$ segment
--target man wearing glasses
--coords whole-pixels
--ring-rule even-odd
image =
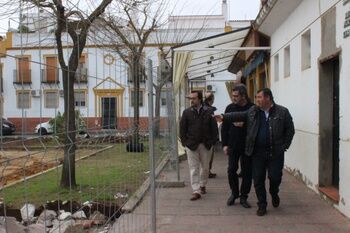
[[[211,150],[217,139],[218,133],[217,124],[215,120],[212,116],[213,112],[209,107],[203,105],[203,100],[202,102],[203,95],[201,91],[192,91],[188,98],[191,102],[191,107],[185,109],[182,115],[180,123],[180,136],[182,145],[185,147],[189,166],[191,184],[193,192],[190,200],[193,201],[200,199],[202,194],[206,194],[206,188],[209,172],[209,159]]]

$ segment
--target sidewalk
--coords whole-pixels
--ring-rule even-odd
[[[181,177],[185,182],[185,187],[181,188],[161,188],[157,190],[157,233],[227,233],[231,232],[244,233],[278,233],[282,232],[309,233],[350,233],[350,220],[342,215],[329,204],[322,200],[320,196],[310,190],[302,183],[284,171],[283,181],[280,192],[281,202],[280,207],[276,209],[272,207],[269,195],[268,204],[268,214],[262,217],[256,216],[256,211],[257,207],[255,194],[253,186],[248,200],[252,205],[252,209],[244,209],[239,203],[232,206],[226,206],[226,201],[229,196],[229,190],[226,173],[227,167],[227,158],[221,153],[216,153],[214,160],[213,171],[217,173],[217,178],[209,180],[207,187],[207,194],[202,196],[202,199],[195,201],[190,201],[191,191],[189,180],[189,174],[187,160],[180,163],[181,170],[180,171]],[[136,224],[138,218],[148,218],[149,210],[149,197],[148,194],[134,212],[132,218]],[[164,171],[161,175],[163,179],[173,179],[175,172],[168,171]],[[134,225],[135,229],[127,229],[131,232],[142,232]],[[141,228],[147,229],[145,225]],[[150,232],[149,230],[145,230],[144,232]]]

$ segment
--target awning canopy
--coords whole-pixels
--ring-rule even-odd
[[[179,46],[173,48],[174,53],[186,52],[190,52],[192,56],[191,60],[187,68],[186,72],[188,79],[204,79],[207,77],[213,77],[217,73],[222,72],[227,70],[235,54],[240,50],[257,49],[261,48],[241,48],[241,46],[250,28],[251,27],[246,27],[237,30],[225,33],[220,34],[195,41],[190,42],[186,44]],[[173,68],[176,70],[176,67]]]

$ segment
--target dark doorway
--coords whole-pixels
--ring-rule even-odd
[[[319,170],[319,179],[321,187],[334,186],[332,187],[339,188],[339,58],[335,56],[335,58],[324,62],[320,64],[320,74],[319,97],[319,102],[320,106],[319,110],[320,120],[320,134],[319,151],[320,155]]]
[[[333,72],[334,76],[333,77],[333,149],[332,153],[333,161],[332,184],[332,185],[338,188],[339,186],[339,60],[337,59],[333,61]]]
[[[115,129],[117,125],[116,118],[116,98],[114,97],[103,97],[101,98],[102,114],[102,125],[103,129]]]

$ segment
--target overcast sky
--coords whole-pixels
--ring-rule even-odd
[[[222,0],[176,0],[178,1],[171,0],[170,2],[176,6],[169,6],[170,9],[175,9],[172,14],[177,15],[214,15],[221,14]],[[246,19],[255,19],[256,16],[259,10],[260,0],[227,0],[229,8],[229,19],[239,20]],[[2,18],[0,22],[0,35],[4,35],[6,33],[8,26],[8,20]],[[13,27],[15,25],[10,25]]]
[[[203,15],[204,14],[221,14],[222,0],[190,0],[192,1],[184,0],[177,0],[175,13],[177,15],[199,14]],[[229,18],[234,20],[247,19],[255,19],[256,16],[259,10],[260,4],[260,0],[227,0],[229,8]]]

